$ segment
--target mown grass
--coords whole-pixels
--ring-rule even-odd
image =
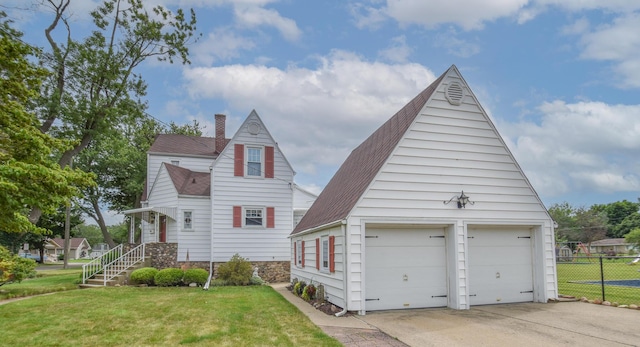
[[[29,296],[54,292],[70,290],[78,288],[78,282],[82,272],[82,268],[69,268],[71,269],[38,271],[35,278],[26,279],[19,283],[13,283],[4,285],[0,287],[0,300]]]
[[[105,288],[71,291],[17,301],[0,306],[0,324],[3,328],[2,344],[7,345],[90,346],[147,346],[170,345],[217,346],[304,346],[308,345],[341,346],[339,342],[325,334],[295,307],[269,286],[250,286],[246,287],[215,287],[208,291],[196,288],[145,288],[131,287]]]
[[[558,289],[560,294],[569,295],[577,297],[585,297],[589,299],[602,299],[602,287],[600,283],[592,284],[581,283],[587,281],[595,281],[597,282],[601,280],[601,272],[599,259],[593,257],[591,261],[583,259],[577,262],[557,264]],[[635,304],[640,305],[640,287],[629,287],[606,285],[606,281],[615,280],[636,279],[640,279],[640,265],[627,265],[630,259],[625,258],[621,259],[603,259],[602,265],[605,282],[605,300],[612,302],[617,302],[620,304]]]

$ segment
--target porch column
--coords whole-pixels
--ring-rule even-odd
[[[129,243],[132,244],[134,243],[135,233],[135,214],[131,214],[130,217],[129,237]]]

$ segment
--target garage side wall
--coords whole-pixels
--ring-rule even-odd
[[[291,238],[291,279],[303,280],[308,284],[312,283],[316,285],[322,284],[324,286],[327,300],[338,306],[345,307],[344,288],[345,263],[344,260],[344,237],[342,231],[342,226],[338,226]],[[321,239],[330,236],[335,236],[335,272],[324,271],[316,267],[316,239]],[[296,255],[294,249],[297,241],[304,241],[304,267],[296,263]],[[321,256],[320,252],[320,261],[322,261]]]

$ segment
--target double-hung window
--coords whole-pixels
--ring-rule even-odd
[[[262,154],[262,148],[258,147],[247,147],[247,176],[262,177],[262,163],[263,159]]]
[[[246,207],[244,215],[245,214],[244,218],[245,222],[244,225],[247,226],[263,226],[263,209],[255,208],[247,208]]]

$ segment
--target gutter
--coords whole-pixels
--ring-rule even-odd
[[[213,212],[214,200],[213,187],[214,189],[213,180],[213,164],[209,167],[210,173],[210,224],[211,235],[210,244],[210,264],[209,275],[207,280],[203,287],[203,290],[208,290],[213,276],[213,237],[214,235],[213,230],[214,216]]]
[[[344,307],[342,311],[335,314],[336,317],[340,317],[347,313],[348,309],[347,307],[348,305],[347,294],[348,296],[348,273],[347,269],[348,265],[347,256],[347,249],[348,247],[346,226],[347,222],[346,220],[341,220],[341,229],[343,237],[343,262],[344,266],[343,271],[343,287]]]

